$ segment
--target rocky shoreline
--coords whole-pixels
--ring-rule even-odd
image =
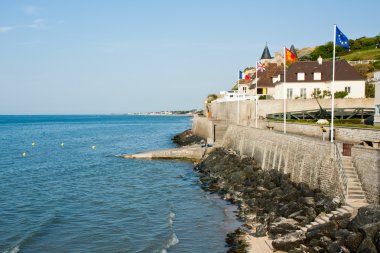
[[[233,151],[220,148],[216,148],[195,165],[194,169],[198,172],[202,188],[207,191],[216,193],[222,198],[238,206],[238,218],[244,222],[244,226],[238,229],[233,233],[227,235],[226,243],[229,248],[227,252],[249,252],[252,248],[247,241],[247,236],[261,237],[268,236],[272,241],[272,247],[276,250],[290,252],[380,252],[380,206],[372,205],[360,208],[356,217],[353,220],[350,214],[337,217],[324,224],[316,226],[306,232],[299,229],[313,221],[319,216],[337,209],[341,204],[338,198],[332,198],[325,195],[320,190],[312,190],[305,184],[296,184],[290,181],[289,176],[282,174],[275,170],[261,170],[252,158],[240,155]],[[194,138],[191,131],[182,134],[183,140],[187,137]]]

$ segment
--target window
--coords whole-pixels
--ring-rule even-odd
[[[297,73],[297,79],[298,81],[302,81],[305,80],[305,73]]]
[[[287,99],[292,99],[293,95],[293,89],[291,88],[287,88]]]
[[[314,80],[321,80],[321,72],[314,72],[313,76],[314,74]]]
[[[246,93],[247,91],[247,87],[245,86],[242,87],[243,93]]]
[[[301,88],[300,91],[300,98],[306,99],[306,88]]]
[[[257,88],[257,94],[263,94],[263,88]]]
[[[345,87],[345,91],[348,93],[350,93],[351,89],[351,87]]]

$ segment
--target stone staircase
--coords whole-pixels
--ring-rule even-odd
[[[343,216],[348,215],[352,216],[356,215],[357,209],[368,204],[365,198],[365,196],[358,176],[355,168],[353,165],[351,156],[341,156],[343,166],[344,174],[346,175],[348,182],[348,193],[345,202],[347,203],[336,210],[331,212],[332,213],[321,214],[312,222],[304,227],[301,228],[302,231],[306,232],[315,226],[326,223],[333,219],[338,219]]]
[[[214,140],[215,144],[221,144],[223,140],[225,133],[228,127],[225,121],[213,121],[214,129]]]
[[[360,180],[357,174],[357,172],[354,166],[353,167],[352,158],[349,156],[341,156],[342,160],[344,172],[348,180],[348,195],[346,201],[347,204],[353,207],[358,208],[367,204],[367,203],[362,187]]]

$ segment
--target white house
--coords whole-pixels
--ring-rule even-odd
[[[285,86],[287,99],[294,99],[299,98],[304,99],[313,97],[312,94],[320,93],[323,94],[323,91],[331,91],[332,79],[332,61],[323,61],[321,57],[316,61],[304,61],[296,62],[289,66],[286,72],[286,81]],[[334,81],[335,92],[340,91],[344,91],[348,92],[347,98],[365,98],[365,78],[359,73],[345,60],[337,60],[335,67],[335,83]],[[275,86],[274,99],[283,99],[283,93],[284,83],[283,81],[284,77],[282,74],[280,80]]]

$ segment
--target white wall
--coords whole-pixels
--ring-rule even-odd
[[[286,82],[286,89],[291,88],[293,89],[293,99],[301,96],[300,92],[301,88],[306,88],[307,98],[312,98],[312,94],[315,88],[319,88],[323,93],[323,90],[330,90],[331,82],[325,83],[327,82],[314,82],[310,83],[306,82]],[[365,98],[365,81],[337,81],[334,83],[335,87],[335,91],[344,91],[346,87],[351,87],[351,92],[347,96],[347,98]],[[281,84],[276,85],[274,95],[275,99],[283,99],[283,83],[279,83]],[[285,95],[287,94],[285,90]]]

